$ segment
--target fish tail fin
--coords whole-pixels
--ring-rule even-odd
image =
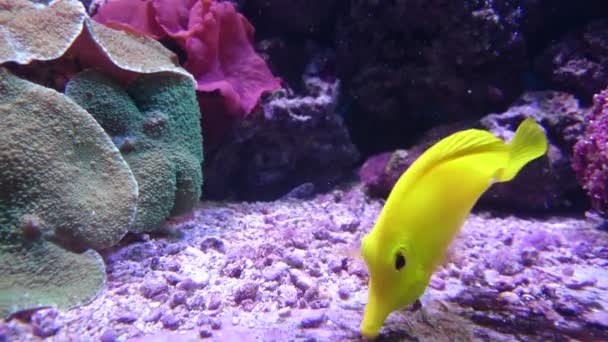
[[[509,143],[509,159],[506,165],[496,177],[496,181],[500,182],[504,182],[512,180],[520,170],[524,166],[531,161],[544,155],[547,150],[547,139],[543,128],[531,118],[526,118],[518,127],[513,138]]]

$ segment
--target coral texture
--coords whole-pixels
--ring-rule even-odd
[[[209,153],[205,165],[205,174],[215,180],[205,186],[205,195],[211,198],[237,198],[249,200],[270,200],[286,194],[292,189],[306,183],[310,183],[298,190],[300,196],[304,195],[302,190],[310,195],[314,190],[324,190],[348,174],[359,156],[356,148],[352,143],[341,118],[335,112],[335,105],[339,95],[339,81],[326,82],[316,77],[307,78],[308,95],[292,97],[282,93],[265,100],[260,111],[255,112],[233,127],[226,137],[228,141]]]
[[[70,45],[74,42],[81,32],[84,20],[87,16],[83,6],[78,0],[66,0],[58,2],[51,6],[40,7],[27,0],[0,0],[0,27],[0,64],[11,61],[19,63],[28,63],[34,60],[48,60],[55,59],[63,55]]]
[[[134,174],[140,189],[140,195],[138,200],[136,221],[130,230],[135,232],[150,231],[158,228],[169,215],[180,215],[189,211],[199,201],[202,184],[202,138],[200,130],[200,115],[191,79],[168,73],[161,73],[141,76],[128,86],[126,90],[106,76],[94,71],[85,71],[72,78],[66,88],[66,94],[92,114],[111,137],[120,150]]]
[[[115,244],[123,237],[134,221],[137,196],[137,185],[131,171],[110,139],[90,114],[59,93],[17,78],[2,67],[0,71],[0,155],[0,261],[0,315],[4,316],[15,311],[34,307],[55,305],[65,308],[85,302],[94,297],[103,285],[105,274],[102,261],[94,251],[78,254],[69,251],[81,252],[89,248],[106,248]]]
[[[608,215],[608,102],[608,89],[595,95],[593,100],[594,104],[586,118],[587,127],[583,135],[574,147],[573,156],[573,167],[578,177],[579,181],[590,197],[593,208],[594,209],[604,215]]]
[[[2,68],[0,76],[2,110],[0,150],[1,170],[0,184],[2,204],[3,228],[7,224],[13,236],[23,215],[32,215],[38,223],[40,232],[45,239],[52,240],[72,249],[105,248],[114,245],[124,236],[134,219],[137,196],[137,186],[132,174],[118,150],[103,130],[90,114],[61,94],[54,91],[17,78]]]
[[[184,67],[193,74],[197,82],[196,89],[201,92],[200,99],[202,111],[210,115],[210,123],[220,120],[228,120],[227,116],[242,116],[251,112],[263,92],[275,90],[280,87],[279,81],[273,77],[265,62],[253,49],[253,26],[234,7],[230,2],[220,2],[205,0],[183,0],[179,1],[157,0],[140,1],[136,6],[131,0],[115,0],[101,7],[94,19],[109,26],[135,32],[156,38],[169,37],[176,42],[186,55]],[[218,129],[223,125],[219,123],[208,129]],[[137,8],[125,14],[132,6]],[[208,107],[216,110],[207,110]]]

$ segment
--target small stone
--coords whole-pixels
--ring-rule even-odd
[[[213,236],[209,236],[204,238],[200,245],[201,250],[205,251],[206,253],[209,249],[213,249],[221,253],[225,253],[226,250],[224,242],[218,237]]]
[[[166,292],[168,288],[166,281],[162,279],[149,278],[145,280],[140,287],[140,291],[143,296],[147,298],[151,298]]]
[[[109,329],[107,330],[105,330],[100,337],[100,342],[115,342],[116,340],[116,336],[113,330]]]
[[[240,303],[247,299],[255,300],[259,289],[259,284],[252,282],[249,282],[237,287],[234,293],[235,301],[236,303]]]
[[[330,306],[330,302],[328,300],[322,299],[317,299],[319,300],[314,300],[309,303],[309,306],[310,308],[315,310],[327,308]]]
[[[173,308],[186,303],[187,297],[186,293],[182,292],[175,292],[171,297],[171,299],[169,303],[170,307]]]
[[[341,299],[344,300],[348,299],[350,296],[350,290],[349,288],[345,286],[341,286],[338,290],[338,294]]]
[[[175,255],[182,251],[185,247],[184,245],[178,244],[169,244],[164,248],[164,252],[169,255]]]
[[[160,318],[162,314],[162,310],[157,308],[158,309],[154,309],[142,318],[143,321],[148,323],[157,322]]]
[[[288,265],[282,262],[278,262],[274,264],[265,268],[262,272],[262,275],[266,281],[273,281],[277,280],[283,276],[288,267]]]
[[[596,279],[581,279],[583,280],[575,279],[571,279],[570,281],[565,284],[565,286],[571,289],[578,290],[588,286],[592,286],[596,284]]]
[[[368,276],[369,276],[368,271],[364,263],[362,262],[351,262],[348,267],[348,272],[351,274],[356,276],[360,278],[360,279],[367,280]]]
[[[206,307],[206,301],[204,296],[200,294],[198,294],[188,299],[187,304],[188,309],[191,310],[204,310]]]
[[[300,327],[305,328],[316,328],[320,326],[326,319],[326,317],[325,313],[320,313],[322,314],[317,314],[306,317],[302,319],[300,323]]]
[[[205,339],[203,338],[208,338],[212,336],[213,335],[212,331],[207,328],[201,328],[199,331],[199,337]]]
[[[301,269],[304,265],[304,258],[305,252],[302,250],[297,249],[292,252],[286,255],[285,258],[285,262],[289,265],[295,268]]]
[[[298,298],[298,294],[297,290],[294,286],[290,285],[281,285],[278,289],[278,293],[280,297],[281,298],[282,298],[285,304],[289,306],[294,306],[297,302]]]
[[[302,290],[305,291],[310,288],[315,286],[316,285],[314,281],[303,272],[299,270],[295,269],[291,269],[290,272],[291,280],[293,284]]]
[[[225,265],[222,271],[222,274],[232,278],[240,278],[241,275],[244,268],[244,266],[242,262],[232,262],[234,263],[229,263]]]
[[[524,266],[531,267],[529,266],[535,265],[539,257],[539,255],[538,251],[534,248],[532,248],[528,247],[523,249],[520,254],[520,258],[521,262]]]
[[[346,263],[347,259],[345,258],[338,258],[334,257],[329,260],[328,265],[329,270],[334,273],[338,273],[345,269],[346,267]]]
[[[523,265],[519,263],[514,256],[511,248],[503,247],[491,255],[490,256],[488,261],[490,266],[501,274],[511,276],[520,273],[524,269]]]
[[[210,325],[213,330],[217,330],[221,329],[222,325],[222,321],[216,318],[210,318]]]
[[[570,266],[564,266],[562,269],[562,274],[565,276],[572,276],[574,273],[574,268]]]
[[[44,338],[50,337],[56,335],[58,331],[62,328],[62,324],[57,320],[58,312],[54,309],[50,309],[48,310],[42,310],[34,312],[31,317],[31,322],[33,330],[34,335],[39,337]]]
[[[311,287],[307,289],[302,296],[303,299],[309,302],[310,301],[317,298],[319,294],[319,292],[318,288],[314,287]]]
[[[181,322],[175,315],[171,313],[168,313],[161,318],[161,322],[165,328],[173,330],[177,329],[180,326]]]
[[[221,298],[220,293],[216,292],[210,292],[209,295],[207,303],[207,309],[210,310],[218,310],[221,305]]]
[[[516,305],[520,303],[519,295],[518,297],[515,293],[508,291],[505,292],[502,292],[499,294],[499,298],[506,303],[512,305]]]
[[[580,312],[582,311],[580,307],[575,303],[571,300],[566,299],[562,299],[557,301],[553,303],[553,307],[555,311],[556,311],[563,316],[575,316]]]
[[[437,277],[432,277],[430,282],[429,285],[432,288],[441,291],[445,290],[446,285],[444,280],[441,279]]]
[[[279,317],[285,318],[290,316],[291,314],[291,309],[287,307],[280,309],[277,313]]]
[[[132,313],[128,312],[122,314],[115,319],[116,322],[126,324],[130,324],[136,321],[137,320],[137,316]]]
[[[184,280],[180,275],[173,273],[164,273],[163,276],[169,285],[175,286]]]
[[[205,288],[209,283],[209,276],[207,272],[202,272],[196,275],[196,277],[192,278],[186,278],[180,281],[177,287],[180,289],[187,291],[191,291]]]

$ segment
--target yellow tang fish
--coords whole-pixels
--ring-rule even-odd
[[[432,272],[443,260],[446,249],[462,225],[477,199],[495,182],[505,182],[513,179],[522,167],[532,160],[541,156],[547,151],[547,141],[543,128],[530,118],[521,123],[509,144],[487,131],[475,129],[464,130],[448,136],[431,147],[416,160],[401,176],[392,190],[374,228],[362,241],[361,252],[370,273],[368,299],[360,331],[364,337],[373,338],[377,336],[386,318],[391,312],[411,304],[422,295],[429,282]]]

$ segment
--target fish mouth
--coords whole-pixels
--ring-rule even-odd
[[[376,338],[379,334],[379,332],[391,310],[388,311],[379,304],[382,304],[378,302],[372,292],[371,290],[370,293],[367,304],[365,307],[363,319],[360,327],[361,335],[366,338],[371,339]]]

